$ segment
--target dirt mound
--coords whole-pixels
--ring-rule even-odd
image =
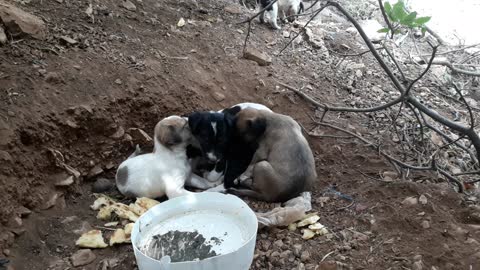
[[[295,46],[303,49],[289,51],[273,59],[273,64],[265,67],[241,58],[246,28],[235,24],[248,12],[237,7],[243,14],[226,13],[227,2],[168,1],[136,0],[128,9],[120,2],[111,0],[93,4],[84,0],[31,2],[20,7],[44,19],[48,32],[46,40],[16,39],[0,48],[0,187],[0,222],[0,252],[10,259],[15,269],[65,269],[71,265],[69,257],[78,250],[74,243],[81,233],[96,226],[103,227],[89,208],[94,199],[91,192],[92,182],[100,176],[112,180],[117,165],[133,150],[136,143],[147,149],[152,146],[140,129],[150,135],[156,122],[163,117],[174,114],[182,115],[196,110],[219,109],[243,101],[261,102],[278,112],[291,115],[309,130],[315,127],[310,117],[316,113],[295,95],[278,86],[277,80],[304,85],[307,92],[324,101],[343,102],[353,88],[367,91],[374,85],[385,85],[385,79],[366,70],[379,70],[368,57],[363,64],[346,61],[337,66],[332,63],[327,50],[312,49],[315,44],[304,42]],[[333,233],[333,238],[319,237],[308,241],[302,240],[300,232],[282,228],[259,232],[255,260],[251,269],[314,269],[323,260],[360,269],[413,268],[421,264],[426,269],[436,265],[438,269],[465,269],[479,267],[480,221],[472,219],[460,196],[442,185],[410,183],[398,180],[387,183],[379,180],[378,173],[391,170],[376,154],[350,138],[310,138],[317,164],[319,181],[313,195],[314,210],[320,212],[321,220]],[[94,251],[96,258],[86,269],[110,269],[135,269],[133,251],[128,245]],[[255,23],[250,45],[272,55],[280,50],[287,41],[282,35]],[[324,45],[335,48],[347,42],[353,49],[356,45],[351,35],[340,31],[327,31]],[[338,119],[359,129],[369,129],[366,118]],[[256,210],[271,209],[274,205],[249,202]],[[58,185],[70,176],[74,175],[74,184]],[[401,203],[408,197],[416,197],[417,204]],[[290,25],[285,31],[292,33],[299,30]],[[427,198],[426,204],[417,201],[421,195]],[[182,17],[186,24],[180,28],[177,24]],[[354,75],[358,69],[363,71],[361,78]],[[425,175],[429,180],[437,176]]]

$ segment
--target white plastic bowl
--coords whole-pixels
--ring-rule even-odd
[[[211,192],[204,192],[175,198],[159,204],[149,210],[135,222],[131,238],[137,263],[139,270],[248,270],[253,260],[258,224],[255,214],[244,201],[235,196]],[[153,235],[165,233],[172,230],[187,231],[191,232],[198,231],[207,239],[216,237],[222,240],[218,245],[214,245],[213,249],[219,255],[199,261],[194,261],[170,263],[169,257],[163,257],[160,261],[149,257],[140,251],[139,247],[143,246]]]

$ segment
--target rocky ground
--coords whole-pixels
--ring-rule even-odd
[[[113,179],[116,167],[133,149],[136,142],[147,149],[152,146],[150,135],[156,122],[164,116],[206,109],[219,109],[242,101],[263,102],[275,111],[292,116],[307,129],[319,134],[340,134],[316,126],[311,118],[320,115],[312,106],[280,85],[279,81],[294,86],[323,102],[361,107],[396,97],[394,89],[371,55],[340,57],[336,53],[348,53],[365,49],[355,32],[334,13],[314,22],[310,30],[279,56],[275,56],[300,29],[293,24],[275,32],[255,21],[248,46],[257,62],[243,58],[242,49],[247,27],[236,23],[253,13],[234,3],[225,1],[166,0],[106,1],[65,0],[47,1],[0,1],[0,43],[0,195],[0,268],[3,257],[9,260],[8,269],[136,269],[132,247],[124,245],[95,250],[79,250],[74,243],[80,234],[92,228],[101,229],[107,237],[111,233],[88,207],[94,200],[91,190],[93,182],[99,178]],[[309,137],[315,155],[319,180],[313,192],[313,208],[331,233],[303,241],[301,232],[280,228],[259,230],[253,269],[480,269],[480,210],[473,199],[457,194],[439,175],[427,173],[417,174],[407,181],[397,179],[389,165],[373,151],[358,140],[342,137]],[[336,123],[362,133],[367,133],[387,123],[385,112],[366,115],[344,114],[328,116]],[[430,90],[433,78],[421,81],[424,101],[448,112],[448,103]],[[362,9],[349,6],[358,18],[369,18],[374,10],[370,6]],[[275,205],[248,201],[254,209],[260,211],[272,209]],[[26,14],[14,10],[17,17],[12,20],[10,4],[21,8]],[[444,74],[446,70],[439,67],[436,74]],[[2,40],[3,27],[7,33]]]

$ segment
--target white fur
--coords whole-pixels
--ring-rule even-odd
[[[244,103],[240,103],[232,106],[231,107],[239,106],[242,110],[246,108],[253,108],[259,110],[266,110],[272,112],[272,110],[265,106],[265,105],[257,103],[245,102]],[[221,111],[225,109],[223,109],[217,112],[223,112]]]
[[[278,0],[277,2],[272,5],[272,10],[270,11],[266,11],[266,12],[269,16],[268,20],[271,25],[274,29],[281,29],[281,27],[277,25],[277,20],[278,12],[281,20],[284,20],[286,17],[286,12],[290,9],[294,10],[294,14],[297,14],[299,10],[299,7],[301,0]],[[263,14],[259,16],[264,16]]]
[[[216,183],[211,183],[200,177],[192,174],[191,166],[186,154],[186,146],[191,137],[188,130],[184,130],[182,143],[168,149],[158,141],[157,136],[154,136],[154,149],[153,153],[139,155],[140,149],[138,146],[133,154],[126,160],[119,165],[117,172],[117,187],[122,194],[139,197],[157,198],[166,195],[168,199],[193,193],[184,189],[186,183],[193,187],[198,187],[204,189],[214,187]],[[118,178],[119,172],[124,167],[128,167],[128,175],[125,183],[121,184]],[[164,119],[165,120],[173,118],[181,118],[178,116],[171,116]]]
[[[211,125],[214,132],[215,137],[217,134],[217,127],[216,129],[217,123],[216,122],[212,122]]]
[[[214,170],[207,172],[204,173],[204,178],[208,180],[209,182],[213,182],[217,184],[219,184],[223,183],[223,172],[217,172],[214,168]]]
[[[117,185],[121,193],[133,194],[137,197],[145,197],[154,198],[161,197],[165,195],[170,199],[176,197],[193,193],[184,189],[185,180],[190,177],[191,171],[191,167],[187,160],[186,153],[183,149],[171,151],[156,141],[155,142],[155,153],[151,153],[137,156],[128,159],[121,163],[119,169],[128,166],[128,178],[124,186]]]

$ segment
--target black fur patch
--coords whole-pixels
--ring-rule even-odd
[[[262,10],[263,9],[269,5],[272,1],[273,0],[260,0],[260,5]],[[265,10],[269,11],[273,10],[273,5],[271,6],[267,9]]]
[[[129,174],[127,165],[126,167],[125,165],[124,167],[120,168],[117,172],[116,176],[116,180],[119,185],[124,186],[127,182]]]

